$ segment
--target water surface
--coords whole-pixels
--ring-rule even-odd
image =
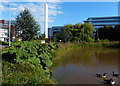
[[[119,79],[112,76],[112,71],[115,71],[113,72],[118,73],[118,58],[120,58],[119,51],[120,53],[120,50],[118,49],[101,48],[75,48],[67,51],[62,56],[61,54],[61,59],[57,60],[57,61],[53,67],[52,69],[53,73],[53,75],[52,77],[60,84],[103,84],[103,78],[100,78],[96,77],[96,73],[106,73],[108,79],[111,78],[113,78],[117,84]]]

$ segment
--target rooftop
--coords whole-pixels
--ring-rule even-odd
[[[92,19],[96,18],[100,19],[98,18],[120,18],[120,16],[112,16],[108,17],[91,17],[87,19]]]

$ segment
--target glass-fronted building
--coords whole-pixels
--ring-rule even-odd
[[[92,24],[94,27],[95,32],[98,28],[105,26],[104,25],[112,26],[113,27],[118,24],[120,24],[120,16],[114,16],[112,17],[93,17],[86,19],[88,20],[83,22],[85,23],[89,23],[88,22]]]
[[[53,38],[54,34],[59,33],[60,33],[63,26],[55,26],[51,28],[48,28],[48,34],[49,38]]]

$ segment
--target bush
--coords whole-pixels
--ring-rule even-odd
[[[109,40],[107,39],[100,39],[102,40],[98,39],[97,42],[109,42]]]
[[[0,44],[4,45],[8,45],[9,43],[5,41],[0,41]]]
[[[120,25],[115,25],[114,29],[112,26],[106,26],[106,25],[103,27],[98,29],[96,34],[96,38],[103,39],[108,39],[110,41],[120,41],[120,27],[119,29]]]
[[[14,38],[14,42],[13,40],[14,43],[19,42],[19,38]]]
[[[2,54],[3,60],[17,64],[28,63],[32,64],[33,65],[37,68],[43,71],[45,73],[43,74],[48,80],[51,76],[51,72],[50,69],[53,63],[52,62],[52,57],[51,52],[55,50],[57,47],[58,46],[54,43],[48,44],[41,44],[41,41],[37,40],[34,40],[30,42],[27,41],[12,43],[12,47],[10,47],[4,48]],[[14,81],[11,82],[14,83]],[[43,78],[42,76],[41,79]]]

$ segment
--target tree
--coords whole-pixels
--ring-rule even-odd
[[[89,23],[82,24],[78,23],[72,26],[68,25],[67,26],[73,27],[71,28],[68,27],[70,31],[71,32],[73,37],[72,36],[72,41],[80,41],[93,42],[94,41],[93,38],[93,30],[94,32],[93,25]]]
[[[45,40],[45,33],[44,33],[40,35],[40,38],[43,40]]]
[[[77,42],[81,41],[92,42],[94,41],[93,36],[93,30],[94,32],[93,25],[89,23],[82,24],[78,23],[74,25],[69,24],[67,25],[63,25],[65,26],[61,29],[61,33],[55,35],[54,37],[58,42],[58,40],[62,40],[64,42],[70,42],[79,41]]]
[[[68,29],[70,31],[71,37],[71,41],[75,41],[78,40],[79,35],[80,31],[79,33],[81,26],[81,25],[82,24],[78,23],[74,25],[70,24],[65,25],[64,28]]]
[[[72,38],[72,35],[68,28],[64,28],[64,27],[61,29],[61,33],[60,34],[63,42],[70,42]]]
[[[75,37],[76,41],[80,41],[93,42],[94,41],[93,38],[93,34],[94,28],[93,30],[93,25],[89,23],[84,23],[86,24],[79,25],[79,27],[75,28],[78,29],[76,33],[77,33],[77,36]],[[77,25],[77,26],[78,26],[78,25]]]
[[[26,7],[23,12],[22,10],[20,13],[16,18],[16,22],[15,25],[20,32],[21,32],[20,35],[21,36],[23,41],[30,41],[32,39],[36,38],[38,34],[39,29],[40,31],[40,27],[36,22],[34,18],[33,18],[30,12]]]
[[[93,32],[94,30],[93,25],[89,23],[84,23],[86,24],[83,24],[84,29],[86,30],[83,32],[91,37],[93,36]]]
[[[108,39],[110,41],[120,41],[120,25],[118,24],[119,25],[115,25],[115,27],[105,25],[104,27],[98,28],[97,32],[98,30],[98,34],[97,34],[99,38],[99,39],[103,40],[101,39]]]
[[[80,23],[78,23],[74,25],[74,28],[79,29],[80,29],[82,24]]]
[[[61,36],[60,33],[55,33],[53,38],[55,39],[53,39],[55,42],[59,42],[57,41],[61,40]]]

